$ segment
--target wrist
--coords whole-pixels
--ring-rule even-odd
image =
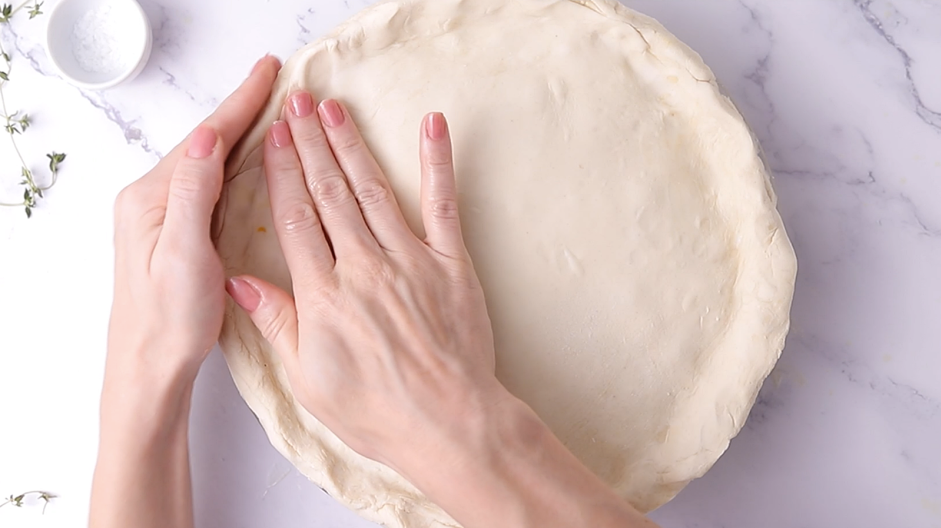
[[[508,392],[500,385],[501,394],[495,397],[491,405],[477,408],[452,429],[436,437],[431,446],[424,445],[408,458],[399,458],[393,467],[431,499],[450,512],[449,504],[456,502],[469,509],[474,509],[475,502],[482,509],[500,502],[494,498],[509,491],[509,469],[529,460],[542,450],[540,446],[549,438],[554,438],[548,428],[529,406]]]
[[[179,338],[186,333],[168,329],[158,331],[150,325],[144,326],[131,324],[117,325],[113,315],[108,338],[108,347],[105,376],[105,382],[123,382],[132,383],[147,391],[164,390],[178,390],[192,384],[195,380],[201,361],[209,351]]]
[[[167,361],[153,360],[167,355],[164,349],[150,348],[146,350],[135,348],[118,350],[109,346],[102,389],[100,412],[102,442],[131,436],[143,440],[165,436],[187,427],[191,397],[196,375],[194,369],[184,368]]]
[[[134,307],[129,307],[115,301],[109,323],[107,365],[106,376],[114,373],[123,378],[133,378],[135,383],[142,383],[148,387],[161,388],[171,388],[175,385],[191,384],[195,379],[202,361],[215,344],[218,332],[211,337],[206,336],[204,332],[170,320],[160,314],[142,313]]]
[[[441,450],[405,468],[398,468],[401,474],[463,525],[469,528],[492,526],[498,521],[507,526],[525,527],[550,526],[640,527],[653,526],[585,467],[559,440],[529,406],[511,395],[489,410],[462,440],[441,443]]]

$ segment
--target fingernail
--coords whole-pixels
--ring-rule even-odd
[[[428,119],[426,121],[426,133],[429,138],[433,140],[440,140],[446,136],[448,125],[442,113],[438,113],[436,112],[429,115]]]
[[[211,155],[217,141],[217,133],[210,127],[205,125],[201,125],[195,129],[190,138],[189,145],[187,151],[187,156],[196,159],[203,159]]]
[[[237,304],[246,311],[250,313],[255,311],[261,303],[261,294],[252,284],[245,280],[237,277],[233,277],[228,280],[226,284],[226,290]]]
[[[345,120],[345,116],[343,111],[335,99],[323,100],[319,106],[319,113],[324,123],[330,127],[337,127],[343,124]]]
[[[293,113],[300,118],[305,118],[312,114],[313,110],[313,101],[311,95],[306,92],[298,92],[291,96],[290,101],[290,105]]]
[[[275,147],[285,147],[292,144],[292,137],[290,129],[286,122],[280,120],[274,122],[270,128],[269,136],[272,143]]]

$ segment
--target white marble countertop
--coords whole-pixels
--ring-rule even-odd
[[[941,4],[936,0],[717,0],[701,1],[627,0],[628,4],[655,17],[703,55],[757,132],[774,170],[781,211],[800,261],[791,332],[782,359],[765,386],[745,428],[716,466],[653,516],[666,527],[941,527]],[[6,49],[14,51],[14,81],[5,88],[8,103],[34,115],[34,127],[20,142],[28,159],[42,159],[49,149],[69,153],[59,182],[28,221],[20,209],[0,211],[0,495],[42,487],[60,495],[42,516],[38,508],[0,509],[0,526],[73,527],[84,524],[97,439],[97,406],[112,285],[111,206],[117,192],[152,166],[245,77],[254,61],[268,51],[284,58],[370,2],[366,0],[281,0],[257,2],[142,0],[155,28],[155,51],[145,71],[135,82],[103,93],[81,92],[55,76],[43,48],[44,20],[21,17],[0,30]],[[198,527],[368,527],[299,475],[270,445],[234,388],[219,354],[215,352],[201,372],[195,397],[192,446]],[[4,138],[0,138],[0,200],[18,198],[18,167]]]

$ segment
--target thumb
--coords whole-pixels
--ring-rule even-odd
[[[226,290],[235,302],[248,313],[252,321],[285,363],[293,363],[297,353],[298,339],[298,326],[297,315],[294,299],[282,289],[266,281],[250,276],[238,276],[227,280]]]
[[[206,125],[200,125],[190,136],[186,156],[180,159],[173,171],[169,184],[166,217],[164,223],[164,229],[173,240],[201,242],[208,239],[212,213],[221,193],[223,174],[224,154],[219,143],[219,135],[214,129]]]

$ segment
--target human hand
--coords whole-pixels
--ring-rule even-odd
[[[197,371],[220,333],[225,298],[223,269],[210,238],[210,218],[221,191],[224,161],[233,145],[239,140],[267,99],[281,64],[269,56],[258,62],[246,82],[149,173],[122,191],[115,204],[115,283],[101,411],[99,454],[94,476],[89,525],[94,528],[175,526],[183,528],[193,526],[187,438],[190,398]]]
[[[400,470],[424,461],[437,447],[465,441],[488,433],[478,426],[488,410],[510,398],[495,377],[493,336],[481,288],[462,239],[448,127],[442,114],[427,115],[421,127],[422,217],[427,237],[423,242],[408,227],[386,179],[343,106],[329,99],[315,108],[312,96],[300,91],[289,98],[284,113],[286,120],[272,124],[265,145],[264,159],[274,223],[293,281],[294,297],[270,283],[248,275],[231,279],[226,288],[283,359],[294,394],[300,403],[357,452]]]
[[[230,150],[243,134],[267,99],[280,66],[277,58],[265,57],[257,63],[248,79],[208,118],[150,172],[121,191],[115,205],[115,290],[109,333],[106,390],[108,381],[136,384],[146,379],[191,384],[202,362],[217,340],[221,329],[225,298],[223,268],[210,238],[211,215],[221,192],[224,162]]]

